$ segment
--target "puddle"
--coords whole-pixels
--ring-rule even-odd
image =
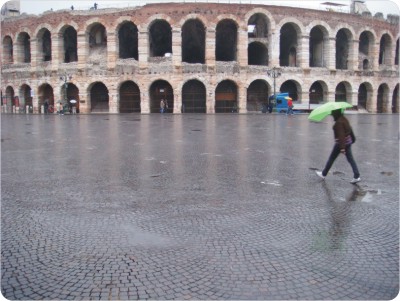
[[[361,189],[357,189],[353,191],[353,192],[347,199],[347,201],[355,201],[368,202],[366,203],[372,202],[375,195],[380,195],[382,194],[382,190],[380,189],[375,190],[373,189],[367,190]]]
[[[261,181],[261,184],[265,184],[275,186],[281,187],[282,185],[283,184],[279,183],[279,181],[270,181],[264,182],[266,181]]]

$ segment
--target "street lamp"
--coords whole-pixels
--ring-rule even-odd
[[[280,75],[281,77],[281,70],[276,67],[271,68],[273,69],[267,70],[267,74],[268,76],[273,78],[274,79],[273,84],[274,94],[274,100],[276,97],[276,77],[277,79]]]
[[[67,95],[68,81],[72,80],[72,75],[63,74],[65,75],[61,76],[60,75],[60,80],[64,82],[64,85],[65,91],[64,99],[67,105],[68,102],[67,97]]]

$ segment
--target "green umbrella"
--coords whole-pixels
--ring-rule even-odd
[[[329,115],[331,115],[331,112],[335,110],[341,109],[343,110],[347,108],[351,108],[353,106],[352,105],[346,102],[327,102],[312,111],[309,116],[308,119],[312,121],[318,122],[322,120]]]

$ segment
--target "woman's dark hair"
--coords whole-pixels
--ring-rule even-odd
[[[334,120],[337,120],[340,116],[344,115],[342,113],[342,109],[336,109],[338,110],[333,110],[331,113],[331,114],[334,118]]]

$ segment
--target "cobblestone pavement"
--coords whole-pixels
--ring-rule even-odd
[[[328,118],[322,123],[310,123],[305,115],[163,115],[79,115],[73,116],[1,115],[1,211],[2,293],[5,298],[14,300],[39,299],[95,300],[172,299],[393,299],[399,292],[399,115],[348,115],[358,138],[353,151],[363,179],[358,185],[350,185],[351,169],[343,155],[337,160],[325,181],[318,178],[313,171],[323,167],[333,146],[332,119]]]

